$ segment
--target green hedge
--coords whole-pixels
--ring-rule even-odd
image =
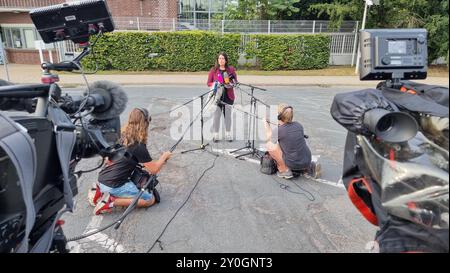
[[[152,70],[175,71],[207,71],[214,64],[217,54],[222,51],[226,52],[229,56],[230,64],[237,66],[241,41],[241,34],[229,34],[221,35],[216,33],[201,31],[190,31],[186,32],[119,32],[107,33],[99,39],[95,48],[95,57],[99,66],[99,70],[114,70],[135,71]],[[246,45],[245,51],[247,58],[257,57],[259,68],[265,70],[285,70],[318,69],[328,67],[330,53],[329,48],[330,36],[319,35],[252,35],[251,42]],[[95,69],[94,53],[83,60],[83,65],[90,70]],[[149,58],[150,53],[156,53],[157,57]]]
[[[296,70],[319,69],[328,67],[330,56],[330,47],[331,37],[323,34],[279,35],[251,35],[250,41],[245,48],[246,58],[250,58],[257,57],[258,65],[261,70]]]
[[[227,53],[229,57],[230,64],[237,65],[240,42],[240,34],[228,34],[222,35],[209,32],[199,31],[190,31],[188,32],[157,32],[153,33],[143,32],[119,32],[107,33],[100,39],[95,47],[95,56],[98,62],[100,70],[118,70],[139,71],[153,69],[168,71],[202,71],[209,70],[214,63],[216,57],[219,52],[223,51]],[[91,70],[95,68],[95,64],[94,55],[91,55],[83,61],[83,65],[87,68]],[[158,56],[151,59],[148,55],[155,52]]]

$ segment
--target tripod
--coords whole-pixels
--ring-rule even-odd
[[[259,102],[267,107],[271,107],[254,96],[254,90],[266,91],[268,90],[260,88],[252,85],[242,84],[244,83],[239,83],[236,85],[240,90],[240,91],[245,93],[251,97],[250,106],[250,113],[248,121],[249,126],[248,127],[248,138],[247,142],[245,146],[236,150],[229,152],[231,154],[247,149],[249,150],[249,152],[236,156],[236,158],[239,158],[250,155],[254,157],[255,156],[261,159],[261,154],[262,152],[255,148],[256,131],[256,127],[257,107],[257,102]],[[246,92],[239,88],[240,85],[248,87],[251,89],[251,94]]]
[[[203,95],[199,96],[201,101],[201,111],[200,115],[201,129],[201,144],[199,148],[192,149],[183,151],[182,150],[181,154],[185,154],[189,152],[197,151],[201,150],[205,150],[209,143],[204,144],[204,107],[205,109],[204,100],[204,96],[210,93],[212,91],[207,91],[209,92],[202,94]],[[208,101],[209,103],[209,100]]]

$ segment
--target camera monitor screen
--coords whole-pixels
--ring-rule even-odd
[[[388,53],[391,54],[406,54],[406,52],[407,46],[406,41],[402,41],[388,40]]]
[[[368,29],[366,30],[361,30],[360,35],[361,55],[359,72],[361,80],[386,80],[423,79],[427,77],[428,62],[427,43],[427,31],[424,29]]]
[[[87,0],[85,1],[80,1],[67,3],[35,9],[29,12],[33,22],[45,43],[49,43],[66,40],[71,40],[76,43],[84,43],[88,41],[90,35],[99,33],[100,29],[104,32],[114,31],[114,25],[105,0]]]

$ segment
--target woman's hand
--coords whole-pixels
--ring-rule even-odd
[[[267,119],[263,118],[262,120],[264,124],[266,133],[266,140],[269,141],[272,139],[272,129],[269,122],[268,123]]]
[[[169,160],[171,158],[172,154],[171,152],[167,151],[168,152],[164,152],[161,157],[162,157],[163,161],[165,162]]]

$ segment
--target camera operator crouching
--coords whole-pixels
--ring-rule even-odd
[[[280,104],[278,107],[278,128],[276,129],[278,134],[278,143],[272,143],[272,129],[267,121],[264,122],[266,131],[267,144],[266,144],[269,155],[274,160],[278,171],[277,176],[281,178],[290,179],[297,175],[305,173],[310,175],[315,178],[320,177],[320,164],[312,160],[311,152],[305,140],[304,130],[302,125],[299,122],[293,121],[294,113],[293,107],[285,104]]]
[[[152,174],[156,174],[160,172],[163,166],[172,155],[170,152],[163,153],[159,160],[153,160],[150,155],[146,147],[148,136],[148,129],[151,121],[151,117],[146,109],[142,108],[136,108],[131,111],[128,121],[122,131],[121,143],[126,149],[128,156],[123,156],[115,160],[109,160],[106,165],[99,174],[98,183],[94,190],[90,190],[89,199],[90,204],[95,206],[94,213],[97,215],[112,212],[113,207],[126,207],[130,205],[135,197],[139,194],[140,190],[130,178],[139,164],[143,165],[145,170]],[[155,194],[146,190],[137,203],[137,207],[149,207],[153,205],[157,202]]]

